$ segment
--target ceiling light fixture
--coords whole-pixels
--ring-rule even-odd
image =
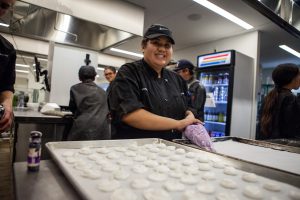
[[[192,0],[199,4],[214,12],[231,21],[248,30],[253,28],[254,27],[239,18],[230,13],[214,4],[206,0]]]
[[[97,67],[98,70],[104,71],[104,68],[100,67]]]
[[[16,66],[21,67],[29,68],[29,65],[20,64],[16,64]]]
[[[0,26],[9,27],[9,24],[1,23],[0,22]]]
[[[295,56],[300,58],[300,53],[295,50],[291,48],[286,45],[280,45],[278,46],[291,54],[295,55]]]
[[[23,70],[15,70],[16,72],[23,73],[29,73],[29,71]]]
[[[130,55],[141,58],[144,56],[141,54],[136,53],[124,50],[114,48],[110,48],[111,51],[117,52],[125,54]]]
[[[32,57],[21,55],[17,55],[17,57],[22,59],[23,58],[27,58],[33,60],[34,60],[34,57]],[[48,61],[48,59],[46,59],[38,57],[38,61],[44,60],[42,61]]]

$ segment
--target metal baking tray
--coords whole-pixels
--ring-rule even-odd
[[[285,145],[283,144],[272,143],[271,141],[259,140],[254,140],[236,137],[226,136],[228,137],[222,137],[212,138],[212,141],[215,142],[220,142],[230,140],[241,143],[258,146],[268,148],[275,149],[273,150],[285,151],[293,153],[296,153],[300,154],[300,148],[298,147]],[[194,144],[189,140],[187,139],[174,139],[173,142],[186,145],[195,148],[202,149],[202,148]]]
[[[53,159],[60,168],[64,173],[72,184],[76,187],[81,195],[85,198],[86,194],[80,188],[73,179],[72,174],[64,167],[55,153],[56,149],[77,149],[88,146],[96,148],[103,147],[113,147],[128,146],[133,143],[140,145],[155,143],[163,143],[167,145],[171,145],[177,148],[182,148],[188,151],[193,152],[197,152],[202,151],[199,153],[203,154],[212,160],[219,159],[242,171],[254,173],[260,176],[278,181],[292,185],[300,189],[300,176],[296,174],[281,170],[276,169],[271,167],[267,167],[256,163],[248,162],[242,160],[219,154],[206,151],[194,146],[187,146],[187,144],[183,144],[177,143],[180,141],[173,142],[161,139],[155,138],[151,138],[147,139],[139,139],[117,140],[109,140],[87,141],[78,141],[56,142],[47,142],[46,147],[49,151]]]
[[[271,166],[266,164],[266,162],[262,163],[254,161],[248,160],[244,158],[237,157],[223,153],[217,152],[213,152],[213,154],[216,154],[224,157],[233,159],[239,161],[243,163],[247,163],[246,165],[242,164],[242,168],[246,170],[249,169],[248,167],[256,173],[260,175],[280,181],[288,183],[289,182],[288,177],[281,176],[280,174],[285,173],[288,175],[294,176],[295,178],[295,183],[293,180],[292,182],[294,182],[295,186],[299,187],[300,185],[300,174],[292,170],[289,171],[280,167],[275,167],[271,165]],[[299,149],[295,147],[293,147],[277,144],[270,143],[266,142],[247,139],[235,137],[221,137],[219,138],[212,138],[213,143],[214,142],[220,142],[230,140],[250,145],[260,146],[261,147],[268,148],[281,151],[285,151],[288,153],[292,153],[292,154],[296,153],[295,155],[299,154]],[[206,151],[208,151],[194,144],[189,140],[185,139],[176,139],[172,141],[179,144],[185,145],[192,148],[199,149]],[[266,175],[268,172],[258,168],[264,167],[267,169],[272,169],[274,170],[274,174],[270,175]]]
[[[283,145],[285,145],[299,148],[300,150],[300,139],[288,139],[282,138],[284,139],[273,139],[265,140],[266,142],[275,143]]]

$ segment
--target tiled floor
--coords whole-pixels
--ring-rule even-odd
[[[0,199],[3,200],[13,200],[13,188],[12,173],[11,154],[11,146],[9,140],[1,140],[0,138]]]

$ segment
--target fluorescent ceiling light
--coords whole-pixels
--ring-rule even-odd
[[[111,51],[113,51],[125,54],[134,56],[142,58],[143,56],[144,55],[140,54],[128,51],[114,48],[110,48]]]
[[[0,22],[0,26],[9,27],[9,24],[1,23]]]
[[[300,58],[300,53],[295,50],[291,48],[286,45],[280,45],[279,47],[292,54],[295,55],[295,56]]]
[[[20,64],[16,64],[16,66],[21,67],[29,68],[29,65]]]
[[[32,57],[21,55],[17,55],[18,58],[27,58],[33,60],[34,60],[34,57]],[[43,60],[44,61],[48,61],[48,59],[38,58],[38,61]]]
[[[25,73],[29,73],[29,71],[23,70],[15,70],[16,72]]]
[[[254,27],[239,18],[230,13],[214,4],[206,0],[193,0],[197,3],[218,14],[227,19],[231,21],[248,30],[253,28]]]
[[[42,61],[40,60],[44,61],[48,61],[48,59],[38,58],[38,61]]]
[[[103,71],[104,71],[104,68],[99,67],[96,69]]]

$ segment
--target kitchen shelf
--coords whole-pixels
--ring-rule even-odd
[[[226,86],[227,88],[228,84],[203,84],[204,87],[208,87],[221,86]]]
[[[205,123],[212,124],[222,125],[226,125],[226,122],[222,122],[208,121],[204,121]]]
[[[215,101],[216,104],[227,104],[227,101]]]

